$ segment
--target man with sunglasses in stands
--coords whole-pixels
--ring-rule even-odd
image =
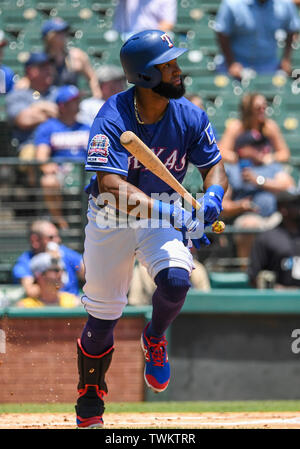
[[[55,257],[48,252],[36,254],[31,260],[30,267],[36,282],[39,287],[39,294],[37,298],[26,297],[20,300],[16,306],[28,308],[50,306],[60,306],[66,308],[74,307],[79,305],[80,301],[79,297],[71,293],[63,291],[59,291],[59,289],[62,285],[62,279],[65,267],[63,261],[59,257]]]

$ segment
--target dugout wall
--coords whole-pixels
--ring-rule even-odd
[[[191,291],[181,313],[168,332],[169,352],[172,374],[170,385],[164,393],[158,395],[145,388],[143,377],[143,356],[140,346],[140,336],[145,323],[151,315],[151,306],[138,307],[128,306],[116,328],[115,343],[116,349],[107,381],[110,390],[106,401],[117,402],[137,401],[246,400],[300,399],[300,345],[296,338],[300,333],[300,302],[299,291],[280,292],[253,290],[217,290],[204,293]],[[5,333],[6,341],[0,348],[0,376],[1,382],[0,403],[49,402],[74,402],[76,398],[77,377],[76,340],[80,335],[86,316],[83,308],[67,309],[50,307],[43,309],[30,309],[8,308],[0,310],[0,329]]]

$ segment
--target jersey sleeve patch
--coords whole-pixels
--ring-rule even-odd
[[[216,139],[214,134],[213,129],[210,123],[209,123],[207,127],[205,128],[205,132],[210,145],[213,145],[211,144],[216,143]]]
[[[87,160],[87,162],[91,162],[106,163],[108,162],[109,149],[108,149],[110,145],[109,139],[106,135],[102,134],[97,134],[95,135],[94,135],[90,142],[88,149]]]

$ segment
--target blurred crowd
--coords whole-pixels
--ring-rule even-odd
[[[52,304],[71,307],[79,304],[80,282],[84,282],[84,268],[81,255],[63,245],[58,234],[69,226],[63,212],[62,186],[64,181],[64,160],[84,162],[90,127],[100,108],[110,96],[128,87],[121,67],[117,65],[102,65],[95,70],[87,53],[81,49],[68,45],[70,24],[60,18],[51,18],[43,23],[40,34],[43,51],[30,53],[24,64],[23,73],[15,74],[12,69],[1,63],[8,41],[0,29],[0,93],[5,96],[5,111],[20,162],[34,160],[40,162],[40,175],[38,181],[50,217],[49,221],[37,220],[30,225],[29,236],[30,250],[20,255],[13,269],[13,281],[22,285],[25,294],[18,305],[24,307],[35,307]],[[244,95],[241,101],[238,118],[231,120],[218,142],[225,164],[230,186],[224,199],[222,216],[225,222],[248,232],[234,235],[237,258],[246,259],[250,284],[255,287],[265,286],[267,282],[261,281],[261,273],[273,273],[271,285],[281,288],[298,288],[300,281],[300,202],[297,182],[289,170],[290,151],[278,124],[266,114],[267,100],[263,92],[253,92]],[[259,75],[280,73],[291,77],[293,44],[298,35],[300,24],[298,7],[300,2],[291,0],[221,0],[215,20],[214,29],[220,52],[216,70],[240,81],[247,70]],[[177,21],[178,5],[176,0],[128,0],[118,2],[114,14],[113,27],[125,41],[131,34],[146,29],[159,29],[172,33]],[[128,298],[131,305],[149,304],[154,286],[144,269],[137,264]],[[197,264],[192,281],[194,288],[207,291],[210,287],[208,273],[195,252],[194,259]],[[279,55],[276,37],[278,31],[285,33],[285,45]],[[83,96],[78,85],[83,76],[89,85],[89,95]],[[195,92],[188,98],[201,108],[205,107],[199,94]],[[38,182],[28,169],[26,173],[28,185]],[[222,241],[226,246],[226,235]]]

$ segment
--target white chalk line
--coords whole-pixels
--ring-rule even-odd
[[[191,423],[195,421],[200,421],[198,425],[209,427],[220,427],[245,426],[254,425],[277,424],[300,424],[300,417],[290,418],[280,418],[260,419],[256,419],[240,421],[220,421],[214,418],[213,420],[207,421],[207,418],[193,416],[193,417],[186,416],[178,418],[166,416],[162,418],[163,423],[166,420],[171,421],[167,424],[170,425],[172,421],[177,425],[181,425],[181,421],[190,421]],[[139,420],[135,422],[133,420],[129,422],[127,421],[122,422],[118,421],[118,426],[136,426],[140,427],[144,425],[148,427],[154,425],[158,425],[161,419],[157,418],[152,423],[147,420],[143,421]],[[49,424],[52,426],[73,427],[77,427],[73,423],[63,422],[59,422],[55,423]],[[108,426],[113,423],[106,422],[107,427]]]
[[[300,429],[300,416],[289,418],[278,418],[238,420],[233,421],[229,420],[224,421],[216,417],[209,418],[201,416],[182,416],[178,417],[170,416],[164,416],[162,417],[157,417],[152,420],[138,420],[130,419],[121,421],[119,416],[117,422],[119,428],[132,426],[134,428],[143,428],[144,425],[147,428],[160,425],[160,422],[164,423],[164,428],[175,424],[178,429],[180,426],[188,424],[189,421],[192,426],[196,421],[199,426],[216,428],[221,427],[230,427],[259,425],[263,426],[267,424],[299,424]],[[48,427],[76,428],[76,422],[60,421],[46,423],[39,420],[36,421],[29,424],[25,424],[26,428],[39,427],[50,428]],[[115,422],[110,421],[108,415],[104,427],[108,429],[110,425],[116,424]],[[165,421],[169,421],[167,426]]]

